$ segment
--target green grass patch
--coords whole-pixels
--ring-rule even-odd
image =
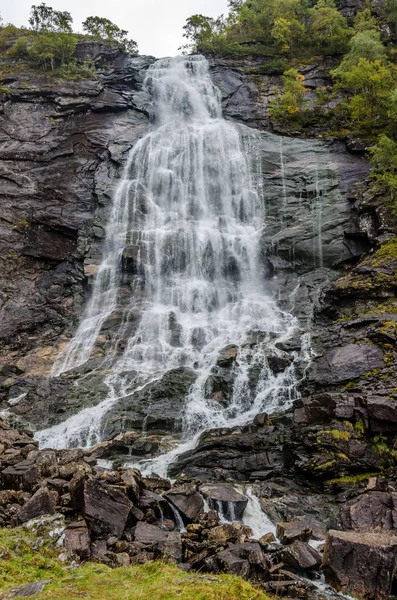
[[[0,589],[4,591],[36,581],[48,579],[52,581],[39,596],[40,600],[59,600],[83,598],[90,600],[188,600],[269,600],[268,596],[239,577],[228,575],[208,575],[194,572],[188,573],[183,572],[174,565],[160,562],[156,562],[130,567],[111,568],[101,564],[86,563],[72,570],[58,561],[57,556],[61,550],[47,535],[53,525],[46,526],[46,535],[40,530],[36,532],[20,527],[13,529],[0,529]]]
[[[332,484],[353,484],[362,482],[367,480],[370,478],[378,475],[378,473],[361,473],[359,474],[346,476],[329,480],[327,483]]]

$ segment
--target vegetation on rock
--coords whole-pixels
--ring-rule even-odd
[[[209,53],[226,57],[253,56],[262,57],[261,73],[284,73],[282,78],[283,90],[276,89],[269,105],[269,114],[272,122],[284,130],[290,128],[306,131],[314,124],[322,126],[326,135],[342,138],[350,135],[361,139],[363,148],[370,146],[369,157],[374,168],[371,178],[373,192],[385,194],[396,210],[397,172],[397,81],[395,38],[397,31],[397,1],[390,0],[381,6],[377,4],[369,5],[352,17],[343,17],[335,0],[229,0],[229,14],[215,19],[196,14],[188,19],[184,28],[184,37],[189,41],[184,51]],[[330,61],[325,71],[329,86],[317,88],[315,94],[305,86],[305,65]]]
[[[136,54],[138,50],[136,42],[127,38],[128,33],[107,19],[95,16],[88,17],[83,24],[83,28],[87,35],[83,35],[74,33],[72,27],[73,18],[68,11],[58,11],[45,4],[32,5],[29,21],[30,28],[18,28],[10,24],[3,26],[0,21],[0,56],[15,59],[30,67],[52,73],[65,78],[70,78],[74,76],[91,77],[94,72],[93,66],[83,61],[76,60],[75,55],[76,47],[79,41],[99,41],[111,47],[118,47],[129,53]]]

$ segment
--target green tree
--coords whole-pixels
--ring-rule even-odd
[[[352,66],[357,65],[360,59],[365,59],[368,61],[379,61],[383,63],[387,60],[386,49],[381,41],[379,32],[374,30],[368,30],[357,33],[350,41],[349,44],[350,49],[343,59],[339,67],[332,72],[334,77],[340,77],[343,79],[344,72],[348,71]]]
[[[395,33],[396,31],[397,33],[397,0],[387,0],[387,4],[386,7],[388,20],[392,27]]]
[[[18,59],[25,59],[29,57],[28,38],[22,37],[17,39],[15,43],[11,48],[8,53],[10,57]]]
[[[183,37],[188,40],[188,45],[184,48],[194,53],[207,52],[211,52],[221,50],[226,40],[226,30],[224,20],[222,16],[215,19],[200,14],[196,14],[187,19],[183,29]]]
[[[351,35],[351,30],[348,25],[346,20],[339,12],[336,7],[334,0],[318,0],[317,4],[310,10],[311,18],[311,24],[310,28],[312,37],[318,49],[325,54],[341,54],[345,51],[349,39]]]
[[[337,75],[339,80],[337,87],[345,90],[352,95],[346,105],[348,116],[353,127],[357,130],[361,130],[369,134],[387,126],[387,115],[390,99],[390,92],[395,88],[395,76],[394,71],[380,60],[370,61],[365,58],[360,58],[357,64],[353,64],[347,69],[343,71],[338,69]]]
[[[304,85],[304,76],[299,73],[295,68],[291,68],[282,75],[283,87],[283,93],[279,95],[277,99],[271,102],[269,108],[269,113],[271,117],[277,121],[284,122],[291,122],[298,123],[302,122],[303,112],[306,106],[305,94],[307,90]]]
[[[83,30],[87,32],[90,35],[98,39],[104,40],[113,45],[119,45],[127,52],[134,54],[138,53],[137,43],[133,40],[128,38],[128,31],[120,29],[120,28],[108,19],[96,16],[89,16],[83,23]]]
[[[362,11],[357,13],[354,20],[354,24],[353,28],[356,33],[373,30],[377,31],[377,23],[376,19],[372,16],[371,11],[367,8]]]
[[[369,150],[370,161],[374,169],[370,175],[375,191],[385,191],[389,194],[394,210],[397,211],[397,142],[391,139],[387,135],[383,134],[379,136],[377,144],[373,145]]]
[[[71,34],[51,32],[47,32],[39,34],[29,51],[28,58],[33,64],[44,69],[49,69],[53,70],[69,63],[72,59],[77,43],[77,38]]]
[[[32,29],[37,32],[46,32],[50,31],[55,32],[72,33],[72,24],[73,20],[70,13],[66,11],[56,11],[51,7],[47,6],[44,2],[39,5],[32,5],[30,14],[29,23]]]

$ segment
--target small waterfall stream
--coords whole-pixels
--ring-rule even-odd
[[[193,447],[200,432],[207,428],[244,424],[261,411],[271,412],[291,404],[296,396],[296,368],[307,360],[307,351],[294,353],[295,360],[281,373],[272,373],[266,358],[267,352],[279,353],[277,344],[299,331],[297,321],[291,314],[280,309],[267,292],[260,254],[260,242],[264,227],[264,208],[260,186],[254,186],[247,149],[238,127],[222,119],[220,94],[211,81],[207,61],[201,56],[157,60],[148,70],[144,86],[153,99],[151,130],[131,149],[122,180],[114,196],[106,234],[103,259],[95,279],[91,298],[74,337],[59,354],[51,375],[58,376],[85,363],[91,356],[101,327],[118,305],[122,273],[122,257],[127,247],[133,253],[137,273],[131,288],[129,304],[123,310],[123,320],[113,342],[113,354],[107,357],[105,381],[109,389],[108,397],[99,405],[85,409],[60,424],[37,433],[41,446],[57,448],[92,445],[101,440],[101,421],[116,402],[180,365],[193,369],[198,377],[189,392],[182,417],[184,442],[179,448],[146,464],[145,470],[165,474],[168,464],[183,450]],[[229,344],[238,345],[238,356],[233,368],[234,380],[230,402],[225,406],[205,394],[206,384],[221,350]],[[140,314],[139,326],[129,335],[127,325],[138,309]],[[116,351],[119,340],[125,340],[123,353]],[[253,368],[257,374],[257,383],[253,387],[251,375]]]

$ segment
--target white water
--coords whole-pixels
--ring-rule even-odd
[[[273,533],[276,538],[276,527],[263,510],[262,510],[259,499],[253,492],[251,487],[247,487],[244,491],[244,493],[248,498],[248,503],[243,515],[243,523],[251,528],[254,534],[255,539],[258,539],[268,533]]]
[[[86,362],[91,355],[103,323],[119,304],[119,289],[122,277],[121,256],[125,246],[134,245],[140,272],[131,286],[131,302],[124,311],[123,322],[113,341],[113,349],[125,337],[130,316],[139,309],[141,316],[137,329],[128,338],[124,352],[107,359],[109,395],[99,406],[87,408],[60,424],[36,434],[41,446],[57,448],[91,445],[101,440],[101,423],[108,410],[120,399],[179,365],[193,368],[198,376],[188,395],[183,416],[184,444],[168,454],[146,463],[144,471],[165,475],[168,465],[180,452],[193,447],[200,432],[207,428],[244,424],[262,411],[271,412],[290,405],[296,396],[295,365],[306,360],[307,353],[296,353],[295,360],[284,372],[275,374],[269,369],[265,351],[279,353],[274,343],[288,338],[298,330],[296,319],[280,309],[266,291],[260,255],[260,241],[264,225],[263,200],[252,180],[248,155],[237,127],[222,118],[219,92],[212,84],[206,60],[200,56],[157,60],[146,73],[145,88],[153,97],[153,127],[131,150],[122,180],[114,196],[106,236],[103,260],[95,280],[92,296],[74,337],[55,360],[52,375],[57,376]],[[234,373],[235,378],[231,401],[226,407],[205,395],[205,385],[221,350],[231,342],[239,347]],[[252,367],[259,371],[259,382],[253,390],[249,378]],[[259,343],[252,344],[252,338],[260,336]]]

